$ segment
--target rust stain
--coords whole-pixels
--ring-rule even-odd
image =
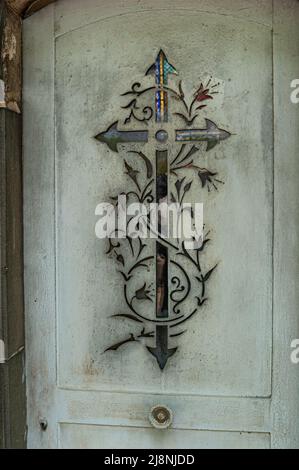
[[[97,375],[97,371],[94,365],[94,360],[90,358],[91,359],[87,359],[84,363],[83,370],[84,375],[91,376]]]

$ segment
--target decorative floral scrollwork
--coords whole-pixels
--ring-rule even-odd
[[[154,113],[153,108],[148,105],[141,107],[138,104],[138,99],[143,95],[153,90],[155,87],[149,87],[144,89],[140,89],[142,84],[136,81],[132,86],[130,91],[124,93],[120,96],[134,96],[134,98],[129,101],[126,105],[122,106],[122,109],[129,110],[129,115],[125,118],[124,123],[125,125],[130,123],[133,118],[138,122],[147,124],[153,117]]]

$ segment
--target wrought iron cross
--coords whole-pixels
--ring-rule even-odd
[[[154,64],[148,70],[145,75],[154,74],[156,85],[148,89],[155,91],[155,120],[157,126],[155,136],[160,148],[156,150],[156,203],[166,202],[168,197],[169,177],[168,146],[168,134],[163,128],[163,123],[168,122],[169,110],[169,100],[168,75],[177,73],[176,69],[168,61],[164,53],[161,49]],[[155,335],[156,347],[146,347],[156,359],[161,370],[163,370],[169,358],[176,352],[177,348],[168,349],[169,331],[169,303],[170,305],[168,282],[169,259],[168,246],[157,240],[156,245],[156,316]],[[178,129],[175,133],[175,142],[180,143],[188,143],[207,142],[207,152],[221,142],[230,137],[230,133],[218,127],[213,121],[206,119],[206,127],[202,129]],[[118,144],[141,143],[148,143],[149,132],[145,130],[118,130],[118,120],[105,131],[96,136],[97,140],[108,145],[112,151],[118,152]],[[161,151],[161,145],[166,147]]]

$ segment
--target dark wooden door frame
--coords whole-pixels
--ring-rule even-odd
[[[22,143],[21,139],[22,131],[21,100],[21,19],[12,11],[8,8],[4,1],[0,0],[0,48],[1,52],[0,67],[0,216],[0,266],[1,270],[0,287],[0,448],[21,448],[26,446],[26,409],[24,373],[25,354],[24,343],[23,271],[22,234]]]
[[[22,220],[22,151],[21,140],[22,128],[21,115],[6,109],[0,109],[0,182],[1,252],[0,256],[1,264],[1,288],[0,297],[1,303],[0,326],[0,338],[3,342],[4,347],[0,359],[0,447],[11,448],[23,448],[26,444],[26,409],[24,371],[25,358],[24,337],[23,279]]]
[[[0,77],[1,81],[0,138],[0,263],[1,270],[0,287],[0,396],[0,447],[9,448],[20,448],[26,446],[26,412],[24,370],[24,319],[23,296],[23,265],[22,242],[22,145],[21,141],[22,129],[21,115],[17,103],[21,101],[21,93],[17,97],[15,86],[20,88],[21,76],[20,50],[21,22],[17,16],[7,9],[5,3],[0,1],[0,27],[1,49]],[[19,43],[15,45],[12,54],[11,41],[7,38],[12,33]],[[7,80],[8,74],[12,74],[14,78],[11,83]]]

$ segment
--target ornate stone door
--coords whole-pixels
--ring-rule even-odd
[[[187,1],[59,1],[25,21],[24,32],[24,122],[25,260],[26,294],[28,411],[29,447],[123,447],[264,448],[295,445],[299,438],[290,418],[299,415],[296,393],[299,377],[289,358],[291,340],[296,337],[296,296],[289,286],[296,276],[296,179],[298,139],[289,122],[297,113],[289,98],[293,70],[284,50],[290,34],[298,34],[293,16],[293,1],[273,2]],[[95,235],[99,203],[108,202],[116,207],[118,195],[146,205],[163,200],[174,202],[199,202],[204,204],[204,239],[199,247],[188,251],[184,243],[176,240],[128,238],[100,240]]]

